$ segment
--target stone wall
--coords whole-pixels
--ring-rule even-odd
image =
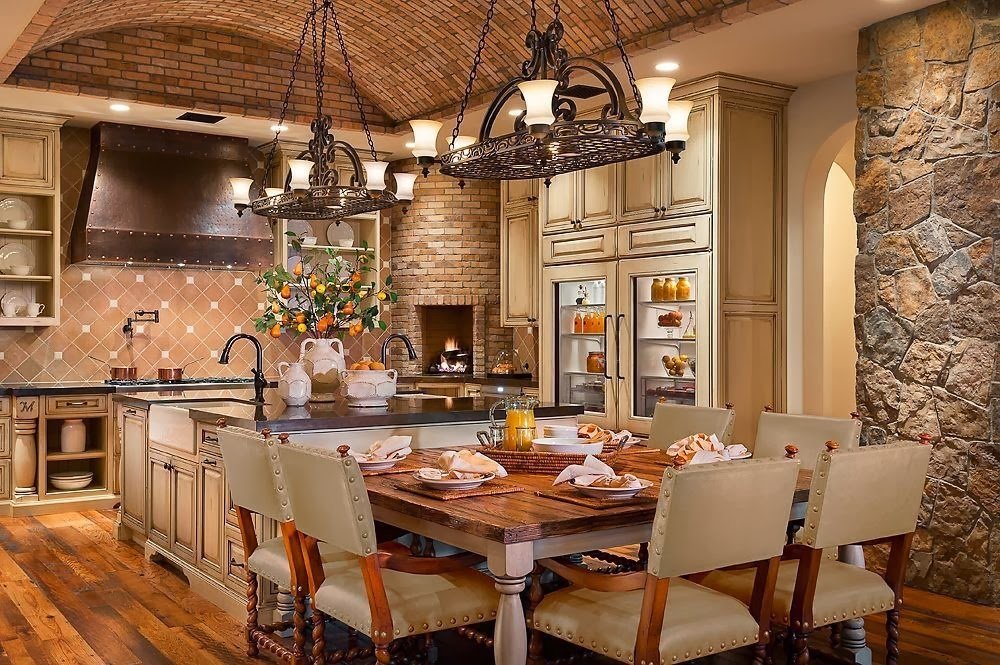
[[[859,252],[856,265],[857,399],[865,424],[864,442],[872,444],[916,439],[922,431],[934,436],[934,451],[909,574],[911,584],[966,599],[1000,606],[1000,377],[997,360],[1000,331],[1000,289],[997,278],[997,243],[1000,225],[1000,6],[994,0],[953,0],[862,29],[859,42],[856,218],[859,225]]]

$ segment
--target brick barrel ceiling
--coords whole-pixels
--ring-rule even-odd
[[[485,12],[486,0],[440,2],[387,0],[380,2],[341,2],[338,6],[356,74],[366,97],[395,122],[450,107],[461,97]],[[182,26],[249,36],[283,49],[295,48],[303,16],[309,6],[308,0],[273,0],[261,3],[219,2],[215,0],[49,0],[48,5],[64,5],[40,36],[28,35],[32,54],[88,35],[139,28]],[[623,35],[632,48],[661,44],[717,28],[735,20],[794,2],[789,0],[618,0],[614,4],[622,25]],[[527,25],[527,0],[498,0],[494,23],[476,92],[483,93],[497,87],[518,68],[524,53],[523,40]],[[600,0],[563,0],[562,13],[567,30],[565,43],[572,54],[607,54],[613,43],[609,21]],[[540,8],[540,23],[547,22],[551,10]],[[342,67],[335,53],[330,66]],[[10,73],[0,69],[0,78]]]

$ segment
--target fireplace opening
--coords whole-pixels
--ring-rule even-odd
[[[422,361],[425,372],[429,374],[473,374],[473,336],[474,314],[472,305],[431,305],[421,307]]]

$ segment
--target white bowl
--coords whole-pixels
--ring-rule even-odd
[[[478,478],[470,479],[445,479],[435,480],[422,477],[418,472],[413,474],[416,479],[429,488],[440,490],[465,490],[477,488],[486,482],[494,478],[494,474],[485,474]]]
[[[583,495],[595,498],[610,499],[626,499],[634,497],[640,492],[653,484],[651,481],[640,479],[641,488],[624,488],[598,487],[577,485],[574,479],[570,481],[571,486]]]
[[[595,443],[588,443],[586,439],[568,438],[540,438],[532,440],[532,449],[536,452],[580,454],[599,455],[603,450],[603,443],[599,442]]]
[[[311,246],[317,244],[317,237],[310,236],[306,236],[301,239],[301,244],[305,246]]]
[[[338,245],[343,248],[349,248],[353,247],[353,240],[338,240]]]
[[[58,472],[49,474],[49,481],[54,488],[61,490],[80,490],[85,488],[91,484],[94,475],[93,472]]]
[[[376,407],[387,406],[389,398],[395,396],[398,373],[393,369],[387,370],[345,370],[341,372],[343,394],[347,399],[348,404],[354,406]]]
[[[576,426],[564,425],[543,425],[542,430],[545,437],[550,438],[580,438],[578,435],[578,429]]]
[[[27,229],[29,225],[29,221],[25,219],[13,219],[7,221],[8,225],[11,229],[22,230]]]
[[[11,266],[10,269],[11,273],[18,276],[28,276],[31,272],[31,266],[23,265],[17,265],[15,266]]]

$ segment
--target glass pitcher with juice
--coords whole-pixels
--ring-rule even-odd
[[[506,425],[503,449],[510,451],[530,451],[533,439],[537,438],[534,409],[540,403],[536,398],[523,395],[505,397],[504,406],[506,413]]]

